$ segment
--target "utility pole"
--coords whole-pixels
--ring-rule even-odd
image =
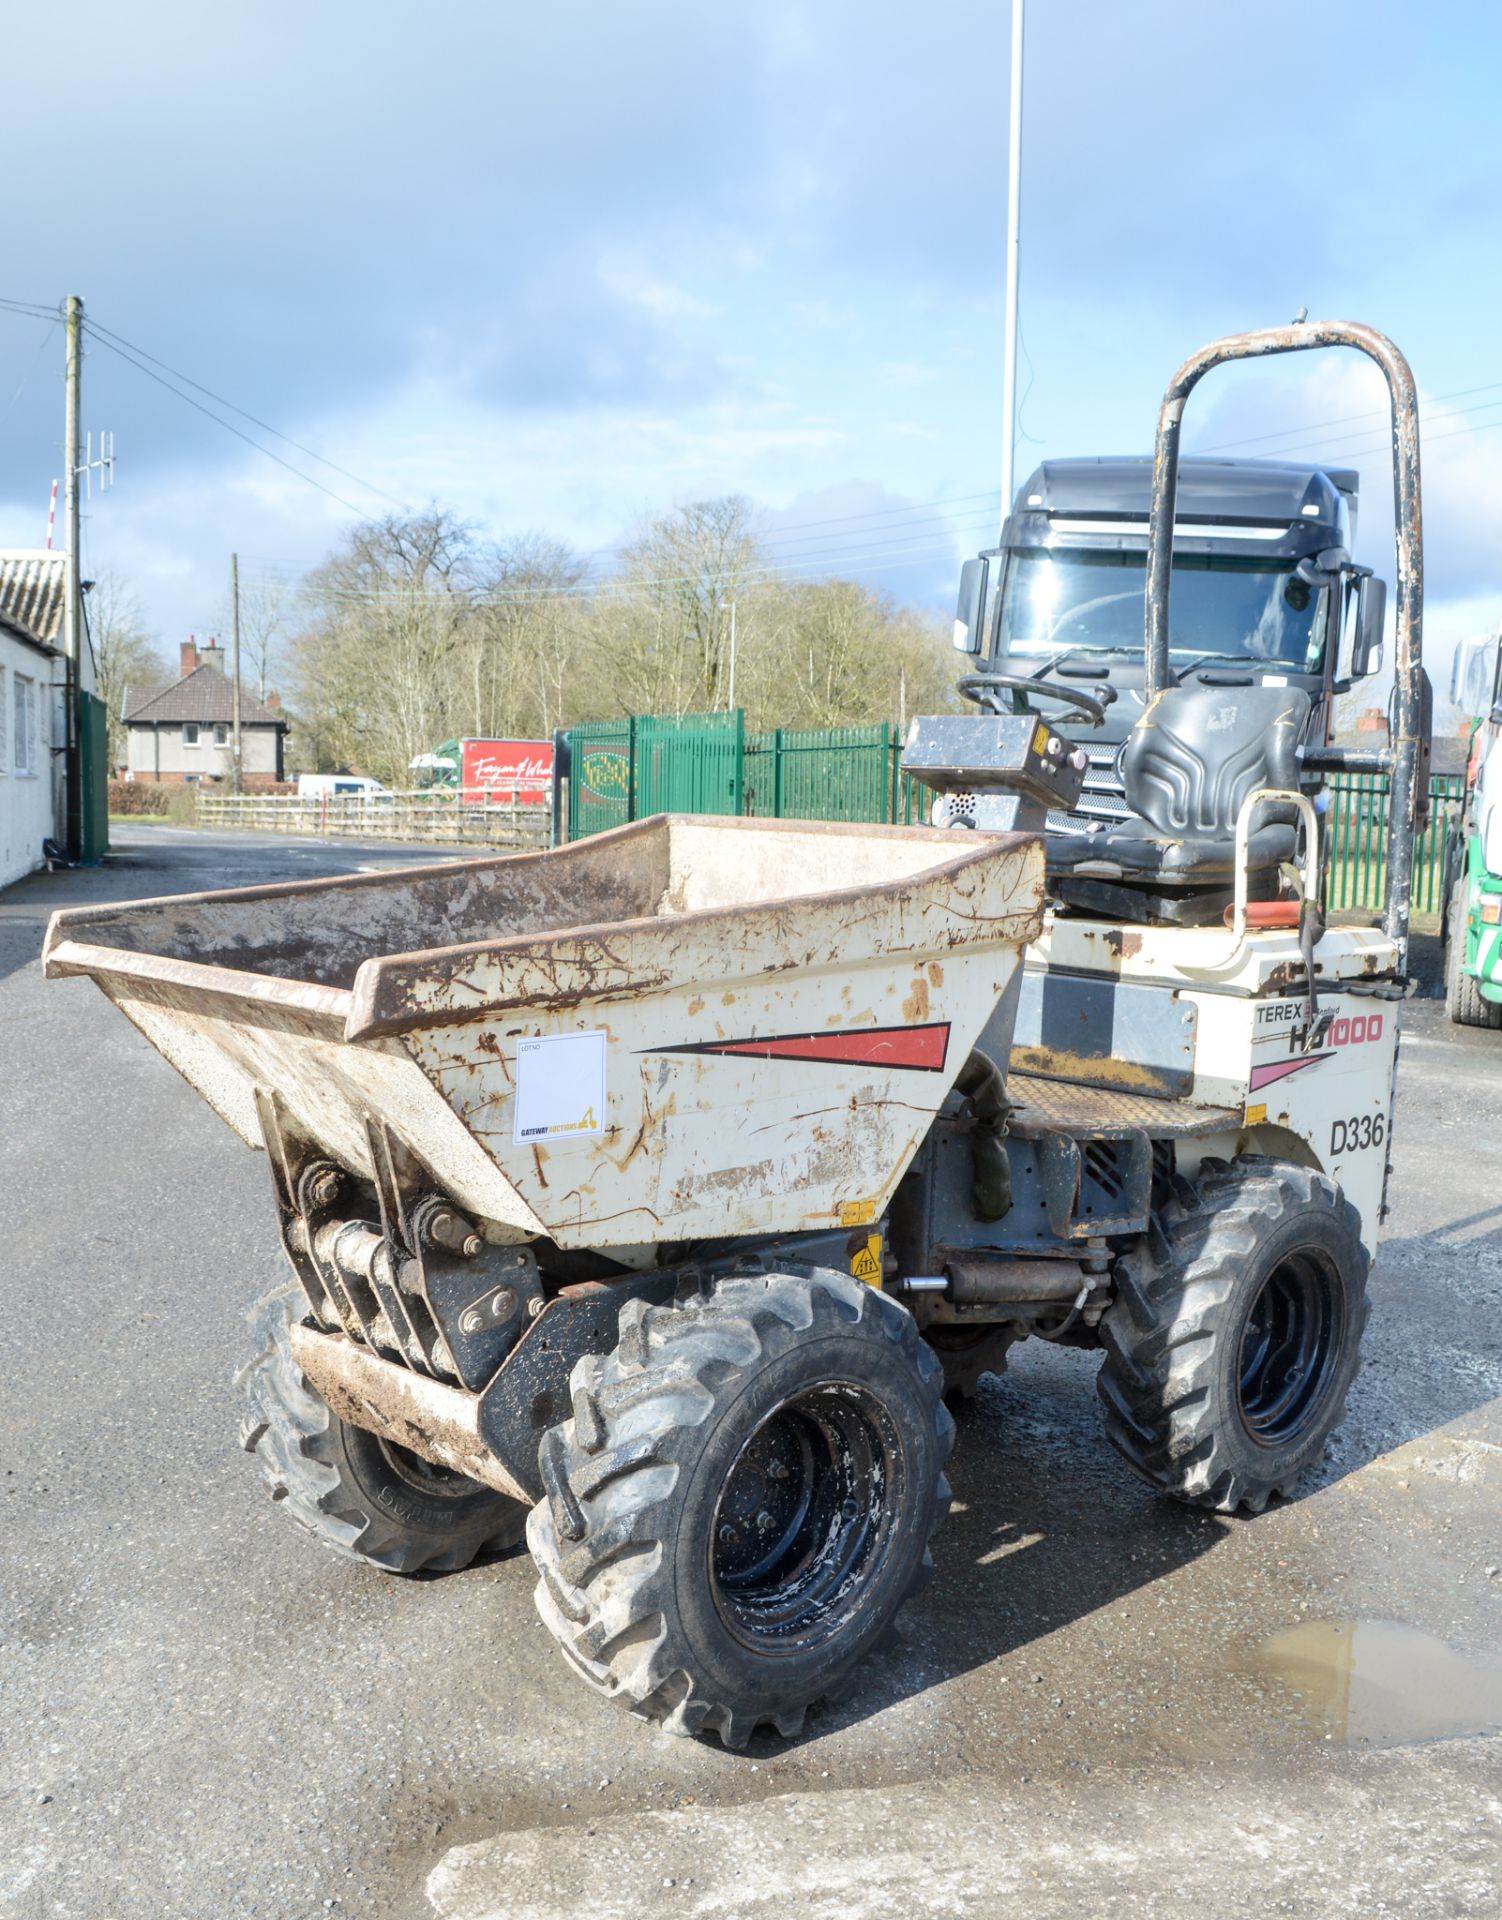
[[[65,842],[70,860],[78,860],[82,853],[82,780],[80,726],[82,631],[82,591],[80,573],[80,518],[79,513],[81,342],[84,302],[77,295],[66,298],[64,533],[65,547],[63,617],[65,711],[64,740]]]
[[[737,645],[736,603],[733,599],[730,605],[729,665],[727,710],[733,712],[735,708],[736,654]]]
[[[230,595],[233,707],[232,788],[236,796],[242,792],[243,776],[241,716],[241,664],[238,556],[233,553],[230,557]]]
[[[1024,0],[1012,0],[1008,188],[1008,224],[1005,311],[1001,493],[999,520],[1002,529],[1010,512],[1014,491],[1017,338],[1020,253],[1020,209]]]

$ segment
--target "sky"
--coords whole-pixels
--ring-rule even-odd
[[[439,11],[382,0],[112,6],[81,0],[69,12],[67,84],[7,90],[8,182],[0,297],[52,308],[71,292],[87,301],[84,426],[115,434],[115,485],[86,504],[85,575],[111,569],[166,643],[220,625],[231,551],[247,577],[293,582],[361,518],[442,503],[496,537],[540,531],[569,542],[599,569],[642,517],[684,500],[742,492],[758,510],[769,566],[793,578],[845,573],[926,608],[951,606],[961,558],[994,539],[999,499],[1009,31],[1006,3],[770,0],[751,8],[455,0]],[[1466,0],[1424,10],[1380,0],[1317,15],[1290,0],[1028,0],[1025,73],[1018,480],[1044,456],[1148,451],[1162,386],[1183,356],[1215,335],[1311,315],[1369,320],[1404,348],[1423,393],[1429,661],[1502,617],[1502,149],[1494,110],[1502,11]],[[1185,448],[1315,456],[1361,467],[1364,505],[1356,555],[1391,577],[1391,488],[1381,376],[1354,356],[1323,354],[1213,374],[1189,402]],[[0,545],[40,545],[62,441],[62,336],[52,319],[0,309]],[[5,62],[15,74],[57,73],[56,24],[45,9],[3,0]],[[189,397],[286,462],[283,466],[159,383],[189,377]]]

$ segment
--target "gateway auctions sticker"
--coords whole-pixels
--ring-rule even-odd
[[[603,1130],[605,1103],[605,1033],[601,1031],[519,1040],[517,1053],[514,1143],[531,1143],[564,1136],[597,1134]]]

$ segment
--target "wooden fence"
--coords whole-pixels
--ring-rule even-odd
[[[199,826],[281,833],[320,838],[349,838],[450,846],[474,845],[506,850],[545,847],[549,840],[549,809],[544,805],[490,801],[479,791],[463,793],[453,788],[377,794],[262,795],[198,795],[196,817]]]

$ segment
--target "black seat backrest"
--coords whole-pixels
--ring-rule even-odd
[[[1311,699],[1305,690],[1292,687],[1222,687],[1186,686],[1168,688],[1154,699],[1130,734],[1121,759],[1126,805],[1160,833],[1231,837],[1246,794],[1261,788],[1298,789],[1299,765],[1296,752],[1308,720]]]

